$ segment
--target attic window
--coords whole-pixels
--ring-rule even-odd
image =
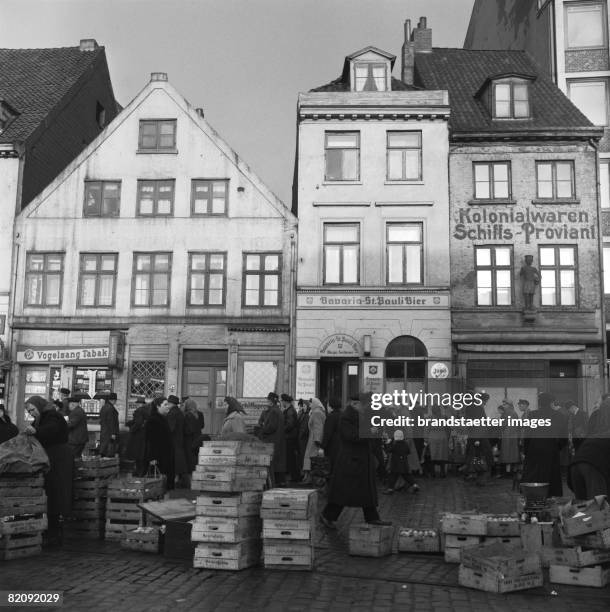
[[[354,64],[354,80],[353,87],[354,91],[387,91],[387,66],[383,63],[362,62]]]
[[[0,133],[2,133],[10,123],[14,119],[16,115],[8,105],[4,101],[0,100]]]
[[[511,78],[507,79],[497,80],[492,83],[492,103],[493,117],[499,119],[524,119],[530,117],[529,91],[529,83],[526,79]]]

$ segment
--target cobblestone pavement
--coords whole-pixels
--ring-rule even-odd
[[[193,569],[189,563],[170,560],[158,555],[123,551],[116,543],[77,541],[67,541],[63,548],[47,549],[39,557],[0,563],[0,589],[52,589],[64,591],[64,610],[86,611],[177,612],[184,610],[223,611],[236,610],[282,612],[313,610],[324,611],[384,612],[393,610],[474,612],[507,610],[540,611],[606,611],[610,609],[610,588],[598,589],[546,584],[540,588],[513,594],[495,595],[461,587],[457,584],[457,565],[446,564],[440,555],[395,554],[381,559],[350,557],[347,553],[347,531],[351,522],[361,522],[360,510],[346,509],[340,519],[338,532],[328,532],[321,527],[316,543],[316,569],[312,572],[273,571],[258,567],[234,573]],[[438,511],[478,508],[483,511],[506,512],[515,508],[516,495],[510,491],[510,482],[503,480],[494,481],[484,488],[473,487],[451,477],[447,479],[423,480],[421,493],[414,495],[402,492],[390,496],[380,495],[381,517],[393,520],[395,525],[434,527]]]

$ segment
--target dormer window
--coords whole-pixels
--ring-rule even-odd
[[[497,80],[492,83],[492,109],[493,117],[499,119],[525,119],[530,117],[529,90],[529,82],[524,79],[511,78],[507,79]]]
[[[364,63],[356,63],[354,66],[354,91],[386,91],[387,87],[387,68],[385,63],[377,63],[368,62]]]

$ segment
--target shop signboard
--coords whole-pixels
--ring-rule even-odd
[[[336,293],[332,292],[322,293],[297,293],[297,309],[368,309],[372,310],[387,309],[417,309],[422,308],[447,309],[449,305],[449,293],[416,293],[404,291],[400,292],[370,292],[361,291],[350,293]]]
[[[364,390],[373,393],[379,393],[383,392],[383,362],[368,362],[363,363],[363,382]]]
[[[360,345],[356,339],[346,334],[333,334],[325,339],[320,346],[319,353],[321,357],[359,357],[361,353]]]
[[[18,346],[17,351],[17,362],[26,364],[31,363],[92,363],[107,364],[109,357],[109,347],[97,345],[84,345],[82,346]]]
[[[295,398],[300,399],[309,399],[316,396],[316,361],[296,361],[296,375]]]

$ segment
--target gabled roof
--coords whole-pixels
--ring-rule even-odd
[[[66,47],[64,48],[30,49],[0,49],[0,98],[6,101],[18,114],[0,135],[0,143],[8,143],[26,140],[78,81],[94,64],[99,57],[104,54],[104,47],[99,47],[90,51],[81,51],[79,47]]]
[[[415,53],[415,83],[427,89],[448,89],[451,106],[450,126],[453,133],[483,132],[488,133],[546,132],[563,133],[578,131],[595,136],[602,134],[541,70],[535,62],[525,51],[483,50],[474,50],[447,48],[433,48],[431,53]],[[532,111],[532,118],[525,120],[494,120],[478,94],[485,83],[494,75],[537,75],[530,83],[530,107]]]
[[[390,53],[373,46],[368,46],[347,56],[346,57],[346,63],[351,60],[353,60],[366,53],[371,52],[380,55],[385,58],[390,60],[392,67],[393,67],[396,57],[396,56]]]

